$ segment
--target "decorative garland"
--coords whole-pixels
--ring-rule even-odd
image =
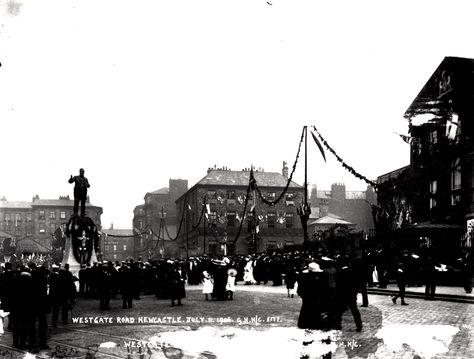
[[[325,146],[336,158],[342,165],[343,167],[356,177],[364,181],[371,186],[376,190],[378,185],[364,176],[360,174],[356,171],[352,167],[345,163],[343,159],[339,156],[337,154],[329,145],[316,128],[315,126],[312,126],[314,130],[318,135],[321,140]]]
[[[272,201],[267,200],[262,194],[258,186],[254,177],[253,176],[253,170],[251,170],[251,174],[249,182],[250,182],[249,185],[255,188],[262,202],[268,205],[272,206],[278,203],[286,193],[292,180],[300,154],[301,146],[304,140],[305,130],[306,132],[306,125],[303,129],[298,149],[297,153],[296,158],[293,165],[292,171],[289,177],[286,185],[283,191],[280,195],[276,200]]]

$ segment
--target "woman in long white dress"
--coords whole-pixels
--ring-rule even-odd
[[[253,284],[256,283],[256,282],[253,275],[253,262],[250,257],[248,257],[246,258],[247,262],[244,268],[244,275],[243,279],[245,283],[245,285]]]
[[[213,285],[211,275],[206,271],[204,271],[203,274],[203,286],[202,293],[205,294],[205,300],[208,301],[208,294],[212,294],[213,290]]]

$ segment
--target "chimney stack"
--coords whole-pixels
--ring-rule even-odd
[[[288,171],[287,162],[285,161],[283,161],[282,175],[286,178],[288,178]]]

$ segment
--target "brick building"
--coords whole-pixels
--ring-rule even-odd
[[[261,201],[257,193],[256,206],[256,213],[260,221],[256,247],[248,230],[248,220],[242,218],[250,173],[250,169],[244,169],[240,171],[234,171],[225,168],[209,168],[206,176],[197,183],[176,201],[178,218],[183,218],[184,228],[179,234],[178,241],[170,254],[179,256],[204,254],[224,254],[245,254],[268,249],[276,249],[303,243],[303,231],[297,211],[298,205],[304,201],[304,187],[294,182],[290,182],[287,193],[280,202],[273,206],[268,206]],[[267,172],[261,169],[253,171],[258,186],[263,195],[269,200],[274,200],[280,196],[288,182],[288,169],[285,163],[281,173]],[[208,204],[209,212],[208,217],[202,215],[204,201]],[[247,210],[247,214],[253,202],[252,193],[250,193]],[[243,220],[240,236],[236,236]]]
[[[103,260],[108,261],[124,261],[130,258],[134,258],[134,231],[131,229],[115,229],[111,228],[102,230],[100,236],[101,234],[101,248]]]
[[[59,199],[41,199],[36,195],[31,202],[23,201],[7,201],[4,197],[0,201],[0,231],[4,232],[11,235],[17,246],[18,252],[49,252],[52,248],[53,233],[62,225],[66,225],[73,212],[74,201],[67,196],[60,196]],[[102,208],[91,204],[87,197],[86,210],[86,216],[90,217],[100,230],[101,226],[101,222]]]
[[[148,257],[156,255],[155,251],[158,249],[156,234],[162,236],[163,229],[161,223],[163,215],[166,219],[168,233],[165,233],[165,239],[176,237],[177,215],[175,201],[184,193],[188,190],[188,181],[181,179],[169,179],[169,187],[165,187],[155,191],[146,193],[144,197],[144,204],[139,205],[134,208],[133,227],[134,233],[137,234],[135,241],[135,257],[141,256]],[[143,233],[140,237],[137,235]]]
[[[431,247],[441,254],[446,255],[450,253],[454,256],[459,249],[466,244],[467,231],[470,225],[474,224],[474,125],[472,119],[474,115],[474,59],[446,57],[428,80],[405,113],[405,117],[408,121],[408,129],[410,136],[406,139],[410,146],[410,164],[378,178],[379,188],[378,200],[388,217],[385,230],[397,234],[413,247]]]

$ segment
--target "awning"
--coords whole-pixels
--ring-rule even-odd
[[[455,224],[441,223],[421,223],[417,224],[408,224],[398,228],[398,230],[411,229],[444,229],[449,230],[447,229],[456,230],[465,230],[467,229],[463,226]]]

